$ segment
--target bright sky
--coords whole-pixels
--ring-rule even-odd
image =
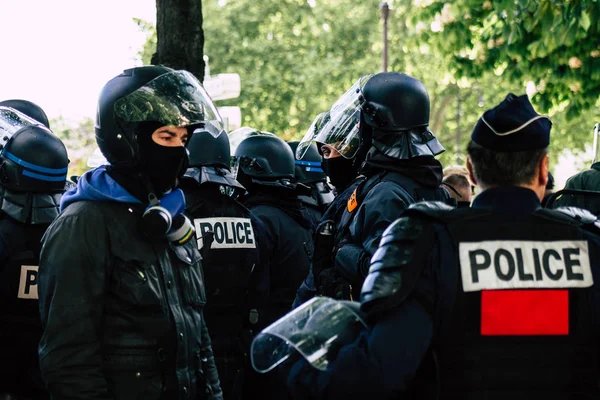
[[[51,119],[61,115],[70,120],[76,120],[85,117],[94,117],[98,93],[107,81],[127,68],[140,64],[135,57],[145,41],[145,36],[133,21],[134,16],[154,23],[156,19],[155,0],[0,0],[0,36],[2,40],[0,61],[0,100],[19,98],[30,100],[41,106]]]

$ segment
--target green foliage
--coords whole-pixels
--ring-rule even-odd
[[[421,12],[414,14],[413,18],[437,27],[438,32],[428,35],[429,40],[446,60],[450,68],[456,70],[456,75],[471,78],[481,77],[490,71],[502,72],[502,79],[524,84],[531,80],[539,90],[532,100],[545,112],[552,112],[557,106],[565,110],[567,119],[572,119],[583,111],[600,105],[600,2],[596,0],[503,0],[492,1],[455,0],[451,4],[441,0],[433,0],[421,8]]]
[[[431,102],[431,127],[447,150],[440,158],[444,164],[464,163],[464,150],[472,129],[482,112],[501,102],[507,93],[524,94],[528,82],[532,81],[537,90],[532,100],[540,112],[548,112],[554,122],[552,147],[557,150],[569,149],[582,150],[591,137],[589,132],[594,122],[594,110],[590,108],[598,102],[600,75],[599,54],[595,56],[599,25],[598,1],[502,0],[491,1],[457,0],[450,2],[438,0],[393,0],[389,21],[389,69],[408,73],[422,80],[429,91]],[[378,0],[203,0],[205,50],[212,74],[232,72],[240,74],[242,89],[240,98],[216,102],[219,106],[232,105],[242,108],[243,125],[274,132],[286,139],[299,139],[318,113],[328,108],[361,75],[381,71],[382,27]],[[154,51],[156,34],[153,26],[138,20],[138,26],[148,34],[148,41],[139,54],[146,64]],[[577,66],[573,57],[581,60],[582,66],[573,69],[568,63]],[[552,153],[555,161],[559,150]]]
[[[203,1],[204,11],[205,52],[210,58],[209,64],[213,73],[230,72],[239,73],[241,77],[242,91],[240,98],[220,102],[224,105],[236,105],[242,108],[243,124],[273,132],[286,138],[299,138],[308,127],[314,116],[326,109],[357,79],[364,74],[377,72],[379,65],[379,51],[373,49],[379,35],[378,0],[359,2],[352,0],[321,0],[310,2],[299,0],[268,0],[259,2],[241,1],[230,1],[221,7],[216,0]]]
[[[75,123],[67,121],[61,117],[57,119],[53,119],[50,123],[52,130],[64,143],[67,148],[70,162],[69,167],[68,176],[81,175],[88,169],[87,164],[88,158],[96,147],[95,137],[94,122],[91,118],[84,119]]]
[[[138,56],[144,65],[148,65],[151,63],[151,59],[156,49],[157,41],[157,34],[156,27],[152,24],[148,22],[138,18],[133,18],[134,23],[138,25],[139,29],[146,34],[146,41],[140,51],[138,51]]]

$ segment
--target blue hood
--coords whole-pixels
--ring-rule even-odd
[[[95,169],[88,171],[79,178],[76,187],[66,192],[61,199],[60,208],[61,213],[69,204],[79,201],[92,200],[90,201],[133,203],[142,204],[142,202],[130,194],[113,179],[106,171],[106,166],[102,166]]]

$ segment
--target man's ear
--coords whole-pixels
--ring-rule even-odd
[[[468,158],[467,156],[466,165],[469,175],[470,180],[473,185],[479,185],[474,173],[472,164],[469,156]]]
[[[544,187],[544,189],[548,182],[549,160],[549,158],[547,154],[544,154],[541,158],[538,167],[538,174],[537,181],[538,179],[538,184]]]

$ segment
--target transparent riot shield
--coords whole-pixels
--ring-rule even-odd
[[[297,352],[303,357],[314,367],[320,370],[325,370],[330,362],[335,359],[340,348],[354,341],[362,329],[367,326],[359,310],[360,304],[356,302],[340,301],[325,297],[315,297],[294,310],[260,332],[253,341],[251,347],[251,360],[253,368],[259,373],[267,373],[285,361]]]

